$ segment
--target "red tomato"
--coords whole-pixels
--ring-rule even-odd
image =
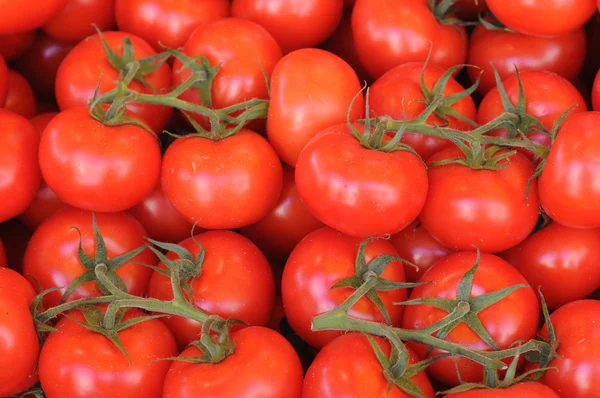
[[[338,124],[324,130],[311,140],[299,157],[295,175],[298,192],[305,205],[314,216],[325,224],[348,235],[363,238],[397,233],[414,221],[423,207],[427,194],[427,173],[423,164],[419,158],[410,152],[406,151],[383,152],[364,148],[354,136],[349,133],[348,124]],[[363,126],[354,126],[361,130]]]
[[[5,249],[1,239],[0,240],[0,267],[8,267],[8,262]]]
[[[218,141],[193,136],[179,139],[169,146],[163,158],[161,181],[163,190],[167,198],[180,213],[191,222],[197,222],[200,227],[211,229],[229,229],[242,227],[257,222],[269,212],[276,203],[281,191],[282,183],[282,166],[273,149],[263,137],[249,129],[243,129],[234,135]]]
[[[122,211],[130,208],[144,199],[155,187],[159,178],[161,161],[159,144],[154,136],[139,126],[131,125],[107,126],[91,117],[86,108],[76,107],[59,113],[48,125],[41,137],[39,153],[40,165],[45,181],[61,200],[68,204],[85,210],[105,212]],[[80,131],[86,131],[83,136]]]
[[[352,29],[359,58],[366,69],[373,78],[378,78],[389,70],[398,65],[413,61],[424,62],[432,49],[430,61],[435,64],[445,69],[465,63],[467,57],[468,43],[468,38],[463,26],[442,24],[434,15],[426,1],[422,0],[413,0],[399,2],[395,0],[357,0],[352,15]]]
[[[508,6],[505,0],[486,0],[490,11],[507,27],[518,32],[531,35],[548,37],[557,36],[571,32],[580,28],[588,21],[597,10],[596,0],[512,0]]]
[[[36,38],[36,30],[22,32],[0,36],[0,53],[4,58],[5,60],[10,61],[14,60],[22,56],[33,44]]]
[[[600,177],[600,163],[598,159],[600,151],[600,112],[583,112],[571,116],[560,129],[558,136],[551,149],[546,164],[539,181],[539,190],[540,202],[545,212],[555,221],[563,225],[575,228],[593,228],[600,227],[600,186],[595,183]]]
[[[69,0],[67,4],[60,12],[45,23],[43,27],[44,32],[53,38],[59,41],[76,43],[97,32],[95,27],[102,31],[109,30],[115,26],[115,0]]]
[[[285,54],[302,48],[315,47],[332,35],[341,19],[345,0],[289,0],[285,1],[275,0],[232,0],[232,16],[240,18],[249,19],[264,27],[277,41]]]
[[[421,76],[425,65],[421,62],[411,62],[394,67],[374,82],[370,90],[370,106],[374,114],[381,116],[387,115],[397,120],[405,119],[410,120],[420,116],[428,104],[424,102],[426,98],[421,87]],[[446,147],[453,145],[449,140],[408,132],[403,135],[402,141],[410,146],[425,160]],[[476,114],[475,104],[470,95],[451,105],[452,110],[474,121]],[[438,66],[429,64],[425,70],[424,79],[427,89],[431,90],[444,74],[445,70]],[[443,92],[443,96],[450,96],[465,90],[454,78],[450,78]],[[452,116],[447,116],[448,127],[460,130],[468,130],[474,127],[470,124]],[[434,113],[426,120],[429,125],[445,125],[445,121]]]
[[[116,394],[133,398],[160,398],[162,394],[162,386],[172,362],[159,359],[177,356],[177,350],[174,339],[168,329],[157,319],[146,320],[118,332],[118,337],[131,360],[131,364],[122,352],[106,337],[83,327],[74,321],[84,322],[84,318],[80,311],[76,310],[69,313],[69,317],[63,317],[56,326],[58,331],[50,334],[43,347],[40,354],[39,371],[42,388],[48,398],[61,398],[67,396],[71,398],[88,397],[112,397]],[[133,309],[127,312],[122,321],[130,320],[145,315],[141,310]]]
[[[0,10],[2,10],[0,17],[0,35],[12,34],[30,31],[41,26],[60,11],[64,7],[68,0],[46,0],[42,1],[36,0],[0,0]]]
[[[443,396],[446,398],[513,398],[517,397],[538,398],[561,398],[553,390],[545,385],[538,382],[521,382],[507,388],[501,389],[497,388],[487,389],[475,389],[459,393],[453,393]]]
[[[487,29],[482,25],[478,25],[471,35],[468,60],[468,64],[474,65],[479,68],[468,68],[469,76],[474,83],[480,75],[481,79],[477,90],[484,94],[497,85],[490,63],[494,65],[503,81],[515,72],[515,66],[522,72],[526,70],[546,70],[557,74],[571,81],[575,80],[581,71],[586,53],[586,37],[585,30],[581,28],[567,34],[551,38],[538,37],[504,30]]]
[[[599,70],[594,81],[592,89],[592,99],[593,109],[596,111],[600,111],[600,70]]]
[[[59,291],[52,292],[44,297],[44,304],[48,307],[57,306],[68,285],[83,273],[84,269],[78,257],[79,234],[75,227],[81,232],[83,251],[92,258],[95,254],[96,241],[92,223],[92,213],[74,208],[64,208],[48,218],[34,233],[26,250],[24,262],[24,272],[33,282],[34,278],[41,284],[42,289],[61,287]],[[106,244],[108,257],[111,258],[134,249],[144,244],[146,234],[142,226],[129,214],[123,212],[119,213],[96,213],[97,224]],[[154,265],[158,259],[148,250],[146,250],[129,262],[119,267],[116,272],[124,282],[130,294],[144,295],[153,270],[139,263]],[[94,297],[103,295],[94,281],[82,284],[66,300],[70,301],[84,297]]]
[[[539,309],[534,290],[528,286],[514,291],[504,298],[478,313],[478,318],[493,340],[500,349],[506,349],[519,340],[526,341],[536,336]],[[460,252],[448,256],[435,263],[423,276],[420,282],[431,281],[433,282],[414,288],[410,296],[411,300],[421,298],[434,297],[452,299],[456,298],[458,286],[466,272],[474,266],[477,254],[473,252]],[[500,258],[490,254],[482,253],[480,264],[475,273],[471,293],[473,298],[519,284],[527,284],[526,280],[515,268]],[[466,382],[481,382],[483,375],[482,367],[463,357],[445,357],[434,362],[428,369],[429,375],[447,385],[459,385],[455,364],[455,360],[462,380]],[[413,329],[424,328],[440,320],[447,315],[447,311],[428,305],[418,304],[405,307],[402,328]],[[444,339],[477,350],[491,350],[492,348],[486,343],[466,324],[460,323]],[[421,344],[408,343],[420,357],[425,358],[429,347]],[[430,357],[444,352],[436,348],[431,352]]]
[[[278,200],[274,207],[258,222],[241,229],[241,233],[253,241],[269,259],[285,260],[300,241],[311,232],[324,226],[321,222],[316,219],[308,210],[299,196],[294,179],[294,169],[286,165],[283,168],[283,186]]]
[[[97,34],[76,45],[63,60],[58,69],[56,77],[56,99],[61,110],[65,110],[73,107],[87,106],[89,100],[93,97],[99,81],[99,95],[115,88],[115,83],[118,79],[119,73],[109,62],[105,56],[100,43],[101,37]],[[160,133],[168,123],[173,113],[173,108],[163,106],[134,103],[129,103],[126,108],[135,113],[143,119],[153,131]],[[136,60],[157,54],[152,47],[142,39],[134,35],[123,32],[104,32],[103,36],[109,46],[119,54],[123,51],[122,41],[126,36],[131,40]],[[171,72],[169,66],[165,63],[153,72],[144,77],[157,92],[166,91],[171,85]],[[132,81],[129,85],[130,89],[151,95],[152,90],[137,81]]]
[[[17,72],[9,68],[8,73],[8,92],[4,108],[9,111],[13,112],[29,119],[33,117],[36,113],[37,104],[35,96],[31,87],[25,78]]]
[[[144,39],[158,51],[163,51],[162,45],[172,48],[183,47],[193,30],[200,25],[215,21],[230,16],[230,5],[228,0],[185,0],[181,1],[161,0],[116,0],[116,20],[120,30],[132,33]]]
[[[349,65],[337,56],[320,49],[302,49],[287,55],[278,63],[273,73],[271,83],[271,100],[268,113],[267,128],[269,140],[282,160],[290,166],[295,167],[299,155],[310,139],[323,129],[335,124],[345,122],[348,109],[352,100],[361,90],[361,86],[355,73]],[[350,115],[352,121],[364,117],[364,101],[361,94],[353,105]]]
[[[303,398],[335,398],[342,397],[365,398],[379,397],[396,398],[411,398],[411,395],[394,386],[388,391],[388,381],[370,343],[364,334],[350,333],[336,338],[318,353],[308,370],[303,385]],[[418,385],[426,398],[435,398],[435,393],[424,371],[420,372],[409,380]],[[390,355],[390,343],[381,338],[373,337],[386,356]],[[420,360],[413,351],[408,348],[410,365]]]
[[[33,199],[41,183],[41,176],[38,161],[38,154],[39,137],[33,125],[25,118],[15,113],[0,108],[0,135],[2,142],[0,146],[0,185],[0,222],[3,222],[25,211]]]
[[[464,19],[475,19],[487,10],[486,0],[457,0],[453,5],[454,8],[456,8],[456,13],[459,18]]]
[[[0,107],[3,108],[5,103],[8,92],[8,69],[5,61],[2,55],[0,55]]]
[[[323,228],[313,232],[301,241],[291,254],[284,268],[282,283],[282,299],[289,324],[302,339],[314,347],[321,348],[343,333],[336,331],[326,331],[312,332],[311,327],[312,318],[333,309],[351,295],[355,289],[351,288],[338,288],[329,290],[334,284],[343,279],[355,275],[355,263],[361,240],[347,236],[330,228]],[[398,289],[378,293],[389,313],[392,324],[398,326],[402,317],[402,307],[391,303],[406,300],[406,290]],[[374,303],[363,296],[349,311],[350,316],[361,319],[385,323],[385,319]],[[382,239],[376,239],[367,244],[365,254],[367,264],[382,254],[399,255],[390,242]],[[405,282],[403,263],[395,261],[387,265],[380,277],[395,282]]]

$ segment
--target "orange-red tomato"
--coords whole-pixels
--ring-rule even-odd
[[[102,31],[109,30],[115,26],[115,0],[68,0],[67,4],[60,12],[45,23],[42,28],[46,34],[58,41],[76,43],[96,33],[96,28]]]

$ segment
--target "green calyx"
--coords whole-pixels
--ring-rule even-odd
[[[456,0],[428,0],[428,5],[433,14],[440,23],[447,25],[458,25],[463,24],[463,21],[451,15],[458,9],[455,6]]]

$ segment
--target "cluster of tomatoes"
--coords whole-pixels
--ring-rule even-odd
[[[0,397],[155,397],[318,398],[433,397],[440,392],[451,398],[490,397],[600,398],[595,382],[600,379],[600,123],[600,20],[597,0],[189,0],[0,0]]]

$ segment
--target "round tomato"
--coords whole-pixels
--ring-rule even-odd
[[[516,397],[539,398],[561,398],[552,389],[541,383],[537,382],[520,382],[507,388],[474,389],[465,392],[453,393],[443,396],[446,398],[512,398]]]
[[[538,326],[539,308],[534,290],[528,285],[510,293],[505,297],[476,314],[477,317],[491,338],[500,349],[506,349],[519,340],[526,341],[534,337]],[[477,254],[473,252],[460,252],[448,256],[435,263],[422,277],[420,282],[432,282],[414,288],[410,296],[409,300],[432,297],[455,300],[459,283],[476,262]],[[470,293],[470,301],[480,296],[519,284],[527,284],[526,280],[515,268],[500,258],[490,254],[482,253],[479,266],[475,272]],[[448,385],[459,385],[455,360],[462,380],[466,382],[482,382],[483,368],[464,357],[444,357],[436,361],[427,369],[430,376]],[[439,308],[423,304],[405,306],[402,327],[408,329],[420,329],[435,323],[447,315],[447,312]],[[444,339],[477,350],[493,350],[488,344],[465,323],[459,323]],[[428,351],[428,346],[415,343],[408,343],[421,358],[425,358]],[[429,355],[434,356],[444,352],[436,348]]]
[[[35,96],[31,87],[25,78],[17,72],[9,68],[8,73],[8,91],[4,108],[9,111],[16,113],[28,119],[32,118],[36,114],[37,104]]]
[[[34,29],[33,31],[29,31],[0,36],[0,55],[4,57],[5,60],[12,61],[22,56],[33,44],[36,38],[36,32]]]
[[[0,17],[0,35],[10,34],[30,31],[38,28],[59,12],[64,7],[68,0],[46,0],[42,1],[36,0],[0,0],[0,10],[2,10]]]
[[[61,11],[46,22],[43,26],[44,32],[58,41],[76,43],[97,32],[96,28],[102,31],[109,30],[115,26],[115,0],[69,0],[67,4]]]
[[[0,267],[8,267],[8,262],[6,254],[6,251],[1,239],[0,240]]]

